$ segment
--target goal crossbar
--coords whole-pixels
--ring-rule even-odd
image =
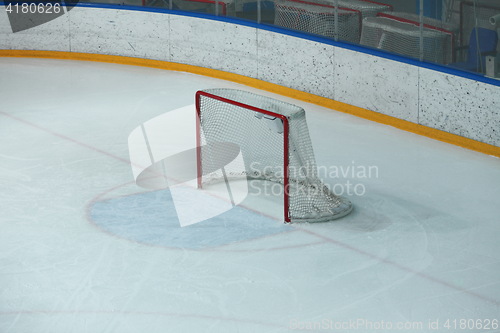
[[[202,188],[202,167],[201,148],[202,144],[201,139],[201,123],[200,125],[201,114],[200,101],[202,96],[208,97],[231,105],[250,110],[278,118],[283,122],[283,133],[285,137],[288,137],[289,132],[288,119],[285,115],[280,114],[267,110],[262,109],[254,106],[242,103],[219,96],[203,91],[196,91],[196,114],[197,112],[196,121],[197,121],[196,128],[196,143],[197,165],[197,180],[198,188]],[[283,147],[284,157],[283,155],[284,189],[285,193],[284,198],[284,212],[285,222],[291,222],[289,214],[289,198],[286,192],[289,187],[289,177],[288,163],[289,145],[288,140],[283,140]]]
[[[319,178],[312,145],[303,108],[268,97],[234,89],[214,88],[197,92],[195,97],[196,113],[196,132],[197,184],[198,188],[203,188],[205,184],[211,184],[232,179],[262,180],[281,184],[283,189],[283,218],[285,222],[315,222],[332,220],[346,215],[353,209],[350,201],[334,194]],[[224,147],[224,144],[236,144],[239,149],[242,159],[234,160],[228,164],[231,148],[211,149],[215,146]]]

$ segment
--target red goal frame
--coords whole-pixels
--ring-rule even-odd
[[[455,47],[455,35],[452,31],[442,28],[434,26],[430,24],[425,24],[424,22],[423,27],[425,28],[442,32],[447,34],[450,35],[450,41],[451,45],[450,46],[452,54],[451,55],[451,63],[455,62],[455,53],[454,55]],[[413,20],[396,16],[392,14],[382,12],[377,14],[377,17],[382,17],[394,20],[405,23],[411,24],[415,26],[420,26],[420,22]]]
[[[201,162],[201,125],[200,121],[201,117],[201,97],[207,97],[242,108],[281,119],[283,123],[283,157],[284,183],[283,181],[284,189],[284,219],[288,224],[291,220],[289,213],[289,167],[288,169],[289,161],[289,119],[284,115],[249,105],[215,95],[202,91],[197,91],[195,96],[196,114],[196,148],[197,170],[197,184],[198,188],[202,189],[202,178],[203,172]]]

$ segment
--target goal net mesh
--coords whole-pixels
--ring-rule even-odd
[[[359,43],[360,30],[362,17],[359,11],[347,8],[340,8],[325,4],[299,0],[277,0],[275,3],[275,25],[281,26],[287,28],[327,37],[355,43]]]
[[[385,4],[363,0],[277,0],[275,3],[276,10],[275,19],[275,24],[284,27],[353,43],[359,43],[361,28],[361,23],[363,18],[376,16],[379,13],[388,12],[392,11],[392,7]]]
[[[392,6],[386,4],[369,1],[359,0],[333,0],[333,4],[336,6],[352,9],[356,10],[361,12],[363,18],[376,16],[379,13],[392,11]],[[329,0],[316,0],[320,2],[325,3]],[[332,0],[328,1],[332,4]]]
[[[224,143],[231,143],[239,146],[244,162],[227,164],[224,170],[218,170],[205,174],[204,167],[214,162],[209,150],[202,154],[198,163],[202,170],[198,175],[202,177],[201,184],[208,184],[228,178],[241,178],[266,180],[284,185],[288,184],[288,189],[283,185],[283,194],[285,198],[285,221],[326,221],[341,217],[349,213],[353,207],[349,201],[334,194],[319,178],[312,146],[310,139],[304,110],[300,107],[267,97],[233,89],[210,89],[197,92],[197,109],[201,134],[201,145]],[[247,106],[267,111],[273,114],[266,114],[252,109]],[[284,178],[288,170],[288,179]],[[223,101],[216,98],[223,97]],[[280,116],[285,118],[283,122]]]
[[[423,27],[422,32],[420,27],[412,23],[399,21],[395,19],[384,17],[370,17],[363,20],[363,25],[360,44],[371,47],[380,49],[414,58],[420,59],[424,61],[446,64],[452,62],[452,57],[453,35],[434,28]]]

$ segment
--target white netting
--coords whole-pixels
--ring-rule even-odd
[[[449,31],[454,34],[459,34],[459,28],[457,24],[449,22],[445,22],[440,20],[424,16],[423,17],[423,23],[430,26],[441,29]],[[386,15],[409,20],[418,23],[420,22],[420,15],[404,12],[393,12],[389,13],[385,13]]]
[[[235,4],[233,0],[172,0],[175,7],[181,10],[187,11],[208,13],[213,15],[222,16],[235,16]],[[164,3],[168,3],[170,0],[163,0]],[[155,3],[152,0],[151,3]],[[147,1],[150,3],[150,0]]]
[[[447,64],[454,61],[453,57],[453,53],[456,47],[460,44],[459,35],[459,27],[457,24],[436,19],[424,16],[422,19],[425,29],[437,30],[441,31],[449,36],[447,39],[447,43],[449,43],[449,48],[445,51],[446,53],[444,63]],[[394,12],[390,13],[383,13],[379,14],[380,16],[392,19],[399,20],[403,20],[418,26],[420,25],[420,15],[410,13],[402,12]]]
[[[303,108],[270,98],[235,89],[209,89],[197,94],[199,100],[198,109],[203,141],[208,146],[223,143],[238,144],[243,157],[244,165],[233,164],[226,166],[225,170],[218,170],[202,176],[202,184],[224,180],[224,174],[229,178],[239,178],[243,177],[270,181],[285,184],[285,169],[288,168],[289,175],[288,179],[289,189],[282,192],[289,198],[288,213],[290,221],[327,221],[344,216],[352,210],[352,205],[348,200],[334,195],[318,177],[316,164]],[[279,117],[275,118],[231,102],[216,100],[213,95],[285,116],[288,120],[289,131],[288,138],[284,138],[283,122]],[[220,150],[213,155],[209,150],[202,150],[201,159],[201,169],[212,169],[214,155],[221,156]],[[288,141],[289,150],[287,167],[285,163],[284,140]]]
[[[363,18],[376,16],[378,13],[387,12],[391,12],[393,8],[389,5],[381,3],[369,1],[359,0],[330,0],[329,3],[332,3],[337,6],[345,8],[353,9],[361,12]],[[318,0],[323,3],[329,0]]]
[[[423,28],[422,33],[419,26],[412,24],[384,17],[370,17],[363,20],[363,25],[360,44],[415,58],[420,58],[421,48],[421,33],[423,42],[422,59],[424,61],[446,64],[452,62],[452,35],[443,31],[431,28]]]
[[[355,43],[359,42],[361,23],[361,12],[351,9],[332,6],[330,5],[299,0],[277,0],[275,3],[275,25],[310,33]]]

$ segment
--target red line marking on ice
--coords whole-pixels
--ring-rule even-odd
[[[113,196],[109,198],[102,198],[108,195],[114,191],[128,185],[134,184],[136,182],[132,181],[119,185],[115,186],[99,194],[87,203],[85,211],[86,220],[94,227],[100,231],[114,238],[146,246],[171,250],[177,250],[186,251],[186,249],[177,247],[173,247],[162,245],[157,245],[145,243],[132,239],[120,236],[102,228],[95,222],[91,215],[91,209],[94,204],[100,201],[112,200],[118,198],[129,197],[135,195],[157,191],[158,190],[143,191],[130,194],[120,195]],[[297,244],[293,245],[264,248],[244,249],[226,249],[230,246],[235,244],[226,244],[208,248],[198,249],[190,249],[190,251],[215,252],[259,252],[266,251],[283,250],[321,244],[326,243],[322,240],[313,242]],[[264,216],[274,221],[278,220],[266,214],[264,214],[243,205],[239,205],[240,207]],[[291,230],[282,232],[281,234],[300,231],[295,228]],[[237,243],[240,244],[253,241],[255,239],[251,239],[247,240],[242,240]],[[263,236],[258,239],[262,239],[276,236],[276,234]]]
[[[500,301],[493,299],[487,297],[469,290],[465,289],[426,274],[388,259],[379,257],[363,250],[337,240],[325,236],[312,231],[301,228],[297,225],[293,225],[296,229],[317,237],[328,243],[334,244],[359,254],[394,267],[406,272],[411,273],[427,280],[459,292],[461,292],[482,300],[496,305],[500,305]],[[67,136],[17,117],[4,112],[0,110],[0,114],[29,126],[45,132],[78,145],[131,165],[129,160],[117,156],[97,148],[71,138]],[[250,209],[247,207],[242,206],[244,209]]]
[[[425,279],[449,288],[469,295],[482,300],[496,305],[500,305],[500,301],[495,300],[474,292],[457,286],[429,275],[416,270],[410,267],[405,266],[398,263],[389,259],[380,257],[368,252],[345,243],[309,230],[298,228],[307,234],[313,235],[329,243],[334,244],[343,248],[350,250],[359,254],[389,265],[399,269],[406,272],[411,273]]]
[[[95,147],[79,141],[67,136],[56,132],[52,130],[33,123],[2,111],[0,111],[0,114],[4,116],[12,119],[29,126],[47,133],[78,145],[80,146],[99,153],[120,161],[125,163],[130,164],[130,160],[117,156],[105,151]]]

